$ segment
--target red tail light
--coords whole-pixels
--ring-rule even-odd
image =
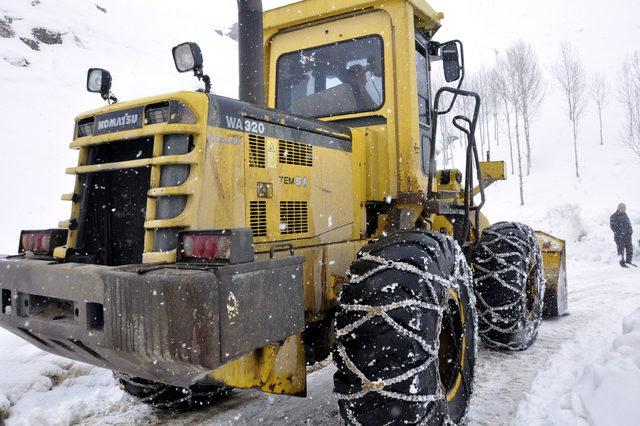
[[[232,229],[230,230],[194,231],[186,231],[180,232],[178,244],[177,257],[177,262],[200,263],[241,263],[253,261],[252,234],[252,230],[242,229]]]
[[[229,259],[231,250],[231,243],[228,237],[212,235],[187,235],[184,237],[183,248],[184,257],[202,259]]]
[[[50,229],[48,230],[22,231],[20,236],[19,253],[32,252],[38,255],[52,255],[55,248],[66,244],[67,238],[68,230],[64,229]]]

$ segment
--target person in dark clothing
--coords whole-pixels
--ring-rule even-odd
[[[610,226],[614,234],[614,240],[616,244],[621,266],[626,268],[628,264],[633,266],[637,266],[632,263],[633,253],[632,236],[633,232],[630,220],[626,212],[626,206],[623,202],[618,205],[617,211],[610,217]]]

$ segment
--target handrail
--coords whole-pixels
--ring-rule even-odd
[[[470,234],[471,223],[469,218],[471,210],[475,212],[474,224],[475,226],[475,240],[479,240],[479,224],[480,218],[479,211],[484,206],[486,199],[484,191],[484,182],[482,181],[479,157],[475,138],[475,134],[481,103],[481,97],[476,93],[458,88],[446,87],[441,87],[436,93],[434,100],[434,118],[433,122],[430,155],[430,164],[432,164],[435,157],[435,150],[437,131],[438,115],[443,115],[451,111],[453,105],[453,101],[448,109],[442,112],[439,111],[439,106],[442,95],[446,92],[450,93],[454,95],[454,101],[459,96],[473,97],[475,101],[472,120],[462,115],[455,116],[452,121],[454,126],[467,136],[467,148],[466,155],[464,201],[465,221],[462,243],[466,244]],[[474,161],[479,184],[481,199],[480,203],[475,206],[472,205],[473,199],[473,173]],[[434,174],[430,171],[428,179],[428,186],[427,193],[429,199],[434,199],[433,182]]]

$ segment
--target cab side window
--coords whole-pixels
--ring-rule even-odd
[[[427,51],[427,40],[418,33],[416,39],[415,57],[417,81],[418,107],[418,123],[420,135],[422,162],[422,170],[424,175],[428,176],[430,172],[431,166],[429,163],[431,147],[431,127],[430,104],[429,64],[429,59]]]
[[[429,102],[429,83],[428,76],[429,72],[428,61],[425,50],[421,45],[417,43],[415,52],[416,60],[417,82],[419,109],[419,123],[428,126],[430,125]]]

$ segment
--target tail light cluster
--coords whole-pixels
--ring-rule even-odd
[[[188,235],[184,237],[183,244],[183,250],[184,256],[188,258],[207,259],[229,259],[231,252],[231,242],[229,237],[209,235]]]
[[[184,231],[180,232],[178,237],[177,258],[177,263],[199,263],[208,264],[227,263],[232,264],[245,263],[253,261],[252,231],[249,229],[230,229],[228,230],[194,231]]]
[[[48,230],[26,230],[21,232],[19,247],[19,253],[31,252],[37,255],[52,255],[55,248],[66,244],[67,238],[68,230],[64,229],[50,229]]]

